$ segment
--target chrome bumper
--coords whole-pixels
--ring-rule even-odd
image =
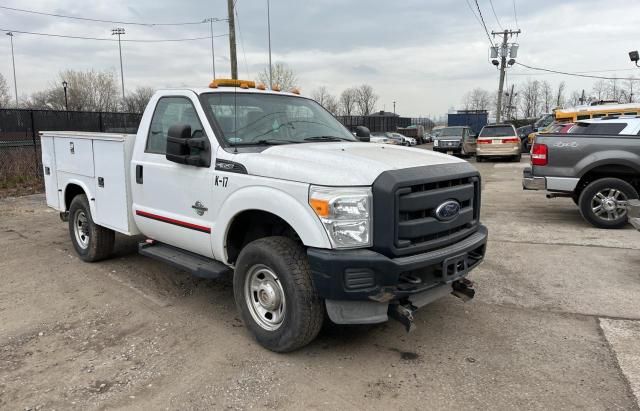
[[[522,184],[524,190],[546,190],[546,177],[537,177],[533,176],[531,168],[525,168],[523,171],[523,175]]]
[[[630,200],[628,203],[628,214],[629,222],[638,230],[640,230],[640,200]]]

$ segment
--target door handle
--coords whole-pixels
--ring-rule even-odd
[[[136,165],[136,183],[139,184],[143,184],[143,166],[141,165]]]

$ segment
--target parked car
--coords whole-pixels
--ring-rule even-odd
[[[423,136],[423,142],[426,143],[431,143],[433,141],[433,137],[432,134],[428,133],[424,133]]]
[[[534,129],[533,125],[526,125],[516,129],[519,139],[520,137],[522,151],[527,151],[527,153],[530,149],[530,145],[528,139],[529,134],[533,133]]]
[[[562,197],[571,197],[580,210],[583,218],[595,227],[604,228],[621,228],[627,224],[627,201],[638,198],[640,190],[640,124],[640,118],[589,120],[578,122],[569,134],[541,134],[537,136],[531,152],[531,167],[524,170],[523,179],[523,188],[527,190],[547,190],[547,198]]]
[[[438,136],[434,138],[433,150],[439,152],[450,154],[472,155],[476,153],[476,135],[470,127],[462,126],[445,127],[438,130]]]
[[[569,133],[574,127],[575,123],[571,122],[554,122],[543,129],[537,132],[531,133],[528,137],[528,147],[531,147],[537,135],[542,134],[554,133],[563,134]]]
[[[418,143],[417,142],[415,138],[405,136],[399,133],[390,133],[393,137],[402,139],[402,145],[409,146],[414,146]]]
[[[507,157],[518,163],[521,159],[521,142],[513,125],[509,124],[496,124],[484,126],[477,139],[476,159],[479,163],[490,157]]]
[[[71,242],[81,261],[92,262],[108,258],[114,249],[115,231],[128,236],[142,235],[148,239],[139,245],[139,253],[207,279],[233,274],[233,291],[237,308],[246,328],[264,348],[282,353],[304,346],[316,337],[326,316],[338,324],[382,323],[393,317],[411,329],[416,308],[451,294],[467,300],[475,294],[467,275],[484,259],[488,232],[480,222],[481,189],[479,172],[468,162],[424,150],[362,143],[369,140],[369,131],[363,127],[356,128],[356,138],[317,102],[293,93],[257,89],[251,80],[216,80],[207,88],[157,90],[147,105],[136,135],[80,132],[44,131],[40,134],[46,203],[67,219]],[[304,122],[296,114],[304,112]]]
[[[387,132],[372,132],[370,142],[374,142],[386,144],[397,145],[403,145],[403,139],[390,135],[393,133]]]

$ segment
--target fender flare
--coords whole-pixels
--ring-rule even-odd
[[[213,253],[218,259],[228,263],[228,258],[226,250],[226,245],[230,227],[240,213],[252,210],[264,211],[278,216],[290,225],[300,238],[305,246],[323,248],[331,248],[329,238],[323,225],[310,207],[302,203],[288,193],[278,189],[262,186],[249,186],[236,191],[227,198],[222,205],[216,219],[215,234],[212,239]]]
[[[576,164],[576,168],[580,170],[579,178],[583,177],[592,170],[598,167],[608,165],[617,166],[626,166],[640,173],[640,156],[621,150],[608,150],[606,151],[594,153],[582,159]]]
[[[65,182],[65,186],[62,192],[63,194],[62,203],[64,207],[64,211],[67,212],[69,211],[67,207],[65,199],[67,191],[70,185],[76,185],[80,187],[84,192],[87,197],[89,205],[92,218],[95,218],[96,214],[95,205],[95,201],[91,201],[92,198],[94,198],[92,193],[84,182],[80,180],[74,178],[70,178]]]

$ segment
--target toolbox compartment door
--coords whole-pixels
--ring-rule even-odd
[[[55,156],[54,141],[54,137],[41,137],[41,143],[43,175],[45,186],[45,192],[46,202],[48,206],[58,210],[60,209],[58,190],[56,166]]]
[[[64,172],[89,177],[94,177],[94,170],[93,141],[89,139],[59,137],[55,136],[54,139],[56,164],[58,172]]]
[[[95,169],[95,214],[94,221],[98,224],[126,234],[130,232],[127,182],[125,147],[124,141],[94,140],[93,142]]]

